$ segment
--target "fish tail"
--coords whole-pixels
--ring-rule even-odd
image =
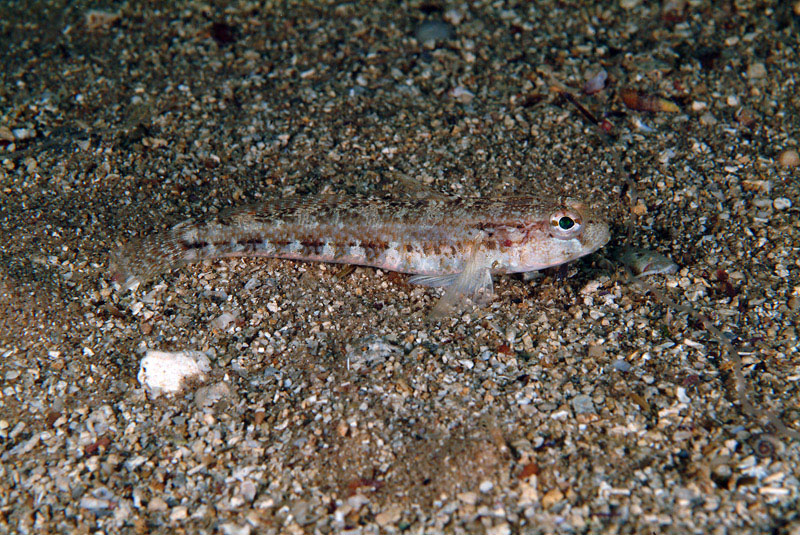
[[[172,228],[168,232],[156,234],[130,243],[111,254],[110,267],[113,280],[118,283],[125,289],[129,289],[139,283],[149,280],[158,275],[187,262],[187,250],[181,240],[183,224]]]

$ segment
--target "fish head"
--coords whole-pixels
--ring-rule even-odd
[[[520,244],[518,265],[514,271],[531,271],[564,264],[596,251],[609,241],[610,233],[608,224],[598,213],[579,200],[568,198],[548,206],[539,212],[537,221],[529,226],[525,233],[525,238]]]

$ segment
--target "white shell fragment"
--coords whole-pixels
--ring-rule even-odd
[[[159,351],[148,351],[140,364],[140,368],[137,379],[156,396],[163,392],[173,393],[182,390],[182,380],[192,378],[205,378],[205,372],[210,371],[210,360],[204,353],[197,351],[165,352]]]
[[[655,251],[631,247],[624,247],[614,252],[614,257],[620,262],[630,268],[637,277],[642,277],[655,274],[672,274],[677,272],[679,266],[670,259],[670,258]]]

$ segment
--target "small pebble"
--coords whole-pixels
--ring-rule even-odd
[[[797,151],[793,149],[789,149],[782,152],[779,156],[778,160],[780,165],[784,167],[792,168],[797,167],[800,163],[800,155]]]
[[[375,520],[379,525],[384,527],[389,526],[395,524],[400,520],[402,513],[402,508],[397,505],[390,505],[386,510],[380,513],[375,516]]]
[[[478,502],[478,497],[477,493],[473,492],[465,492],[457,494],[457,498],[464,503],[470,505],[474,505]]]
[[[452,98],[458,101],[463,104],[469,104],[473,99],[475,95],[468,90],[460,86],[452,89],[449,93]]]
[[[712,113],[704,113],[700,118],[701,125],[702,124],[706,126],[712,126],[717,123],[717,120]]]
[[[128,471],[133,471],[143,464],[147,462],[147,458],[142,456],[136,456],[129,459],[122,464]]]
[[[12,130],[13,135],[16,140],[23,140],[32,138],[36,136],[35,130],[26,128],[18,128]]]
[[[223,331],[227,330],[230,325],[236,321],[236,315],[229,312],[225,312],[210,322],[211,327],[219,331]]]
[[[612,369],[622,372],[628,372],[633,368],[627,361],[620,359],[614,361],[611,365]]]
[[[509,524],[505,522],[502,522],[496,525],[486,529],[486,535],[510,535],[511,531],[511,528]]]
[[[675,157],[676,153],[675,149],[670,148],[663,151],[659,154],[658,159],[659,163],[664,164],[668,164],[671,159]]]
[[[750,65],[747,71],[747,77],[750,79],[759,79],[767,77],[767,72],[765,67],[763,63],[755,63]]]
[[[201,408],[213,405],[223,399],[231,396],[231,390],[229,385],[224,382],[219,382],[212,385],[198,388],[195,394],[194,399],[195,405]]]
[[[589,346],[588,353],[589,358],[602,358],[605,354],[605,348],[600,344],[593,344]]]
[[[80,501],[79,506],[84,509],[86,509],[96,514],[101,512],[101,511],[110,509],[116,505],[115,503],[105,499],[90,497],[92,496],[84,496]]]
[[[594,405],[591,397],[587,395],[582,394],[572,398],[571,403],[575,414],[590,414],[595,413]]]
[[[758,118],[754,110],[747,108],[740,108],[736,113],[736,119],[741,125],[749,128],[756,124]]]
[[[7,382],[10,382],[16,380],[19,376],[20,378],[21,372],[18,370],[10,370],[5,374],[5,378]]]
[[[162,512],[167,510],[168,506],[166,502],[161,498],[155,495],[149,502],[147,508],[148,512]]]
[[[644,122],[638,117],[632,117],[632,121],[636,129],[643,132],[647,133],[651,133],[655,131],[655,130]]]
[[[175,506],[170,512],[169,518],[171,522],[174,522],[188,518],[188,511],[187,507],[183,506]]]
[[[548,509],[563,499],[564,497],[563,493],[558,489],[552,489],[543,496],[541,500],[541,504],[544,509]]]
[[[636,215],[638,216],[642,216],[646,214],[647,214],[648,210],[647,211],[647,206],[643,201],[639,200],[636,204],[636,205],[631,208],[631,212]]]
[[[250,480],[244,480],[240,486],[240,493],[243,498],[248,502],[252,502],[255,498],[257,490],[256,485]]]
[[[484,480],[484,481],[480,483],[479,489],[481,493],[486,493],[490,492],[493,488],[494,486],[492,482],[488,480]]]
[[[444,41],[449,39],[453,36],[453,31],[451,25],[442,21],[425,21],[419,25],[415,31],[415,38],[421,43],[427,46],[435,45],[437,41]]]
[[[762,180],[744,179],[742,182],[742,186],[744,190],[749,191],[758,191],[764,193],[770,193],[772,186],[772,182],[768,180]]]
[[[452,8],[444,12],[443,18],[452,25],[457,26],[461,23],[464,18],[464,13],[458,9]]]
[[[224,535],[251,535],[251,527],[247,524],[240,525],[233,523],[229,523],[221,524],[220,529]]]

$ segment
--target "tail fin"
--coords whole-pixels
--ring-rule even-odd
[[[128,244],[111,254],[110,267],[113,280],[121,284],[124,289],[130,289],[138,283],[144,282],[154,277],[188,261],[186,257],[187,251],[181,240],[182,230],[187,223],[182,223],[163,233],[159,233]]]

